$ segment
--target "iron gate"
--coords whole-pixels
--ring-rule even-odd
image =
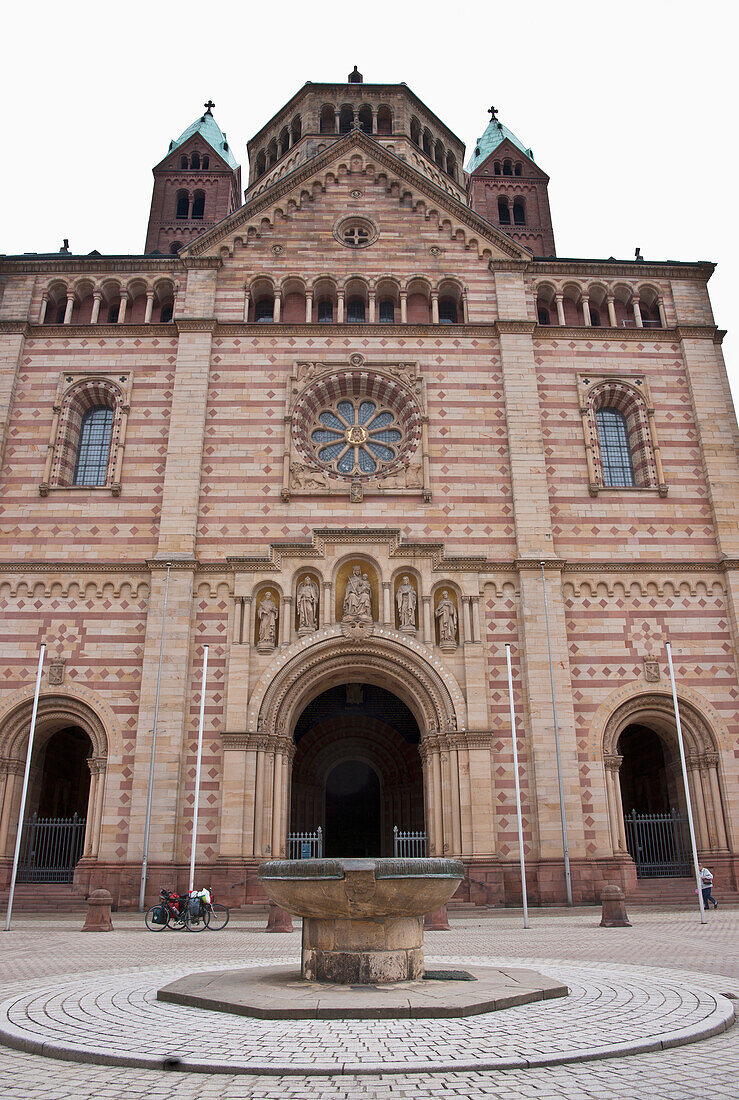
[[[690,875],[691,865],[686,835],[686,822],[684,816],[673,809],[669,814],[639,814],[634,810],[625,817],[627,847],[636,865],[637,878],[663,877],[681,877]]]
[[[411,832],[413,831],[401,832],[396,825],[394,828],[394,857],[413,858],[425,857],[427,853],[427,840],[426,833],[421,831]]]
[[[288,859],[322,858],[323,852],[323,836],[322,829],[320,825],[315,832],[292,833],[288,835]]]
[[[72,883],[74,869],[83,852],[86,820],[75,815],[71,818],[40,818],[36,814],[24,824],[22,837],[17,880],[21,883]]]

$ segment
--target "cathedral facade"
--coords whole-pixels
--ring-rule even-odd
[[[208,646],[196,875],[232,905],[264,900],[255,877],[259,861],[280,856],[420,854],[460,857],[467,868],[459,899],[489,905],[517,904],[521,897],[506,649],[510,645],[529,889],[534,904],[564,901],[563,804],[575,902],[597,901],[603,883],[617,882],[631,895],[690,876],[686,806],[665,647],[671,641],[699,854],[723,893],[737,890],[739,807],[739,558],[737,428],[707,287],[712,264],[557,258],[544,170],[495,114],[465,164],[465,146],[406,85],[366,84],[355,70],[344,85],[307,83],[248,143],[248,180],[208,104],[156,167],[144,252],[125,256],[29,255],[0,258],[0,654],[0,873],[7,884],[16,838],[39,644],[47,644],[21,849],[20,881],[40,890],[109,888],[119,906],[136,905],[148,836],[147,897],[188,882],[204,646]]]

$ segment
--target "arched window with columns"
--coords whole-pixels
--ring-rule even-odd
[[[599,379],[580,375],[579,382],[589,481],[591,495],[596,495],[600,489],[635,488],[658,488],[662,496],[667,492],[656,430],[654,412],[646,379],[640,377]]]

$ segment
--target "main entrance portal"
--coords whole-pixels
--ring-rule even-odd
[[[303,711],[295,727],[294,738],[296,746],[292,782],[290,833],[310,833],[322,827],[325,855],[337,857],[388,856],[393,855],[393,829],[419,831],[424,829],[423,784],[419,747],[420,737],[417,723],[407,706],[389,691],[369,684],[351,683],[331,688],[314,699]]]

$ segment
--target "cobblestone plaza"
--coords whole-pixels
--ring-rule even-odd
[[[196,1058],[219,1048],[233,1061],[233,1073],[185,1072],[88,1063],[80,1050],[72,1063],[0,1046],[5,1095],[18,1098],[159,1097],[185,1090],[190,1097],[308,1098],[477,1096],[588,1097],[734,1097],[736,1093],[731,1067],[737,1065],[739,1030],[722,1022],[715,1036],[691,1042],[691,1029],[720,1003],[731,1005],[739,993],[738,917],[735,910],[721,908],[702,929],[696,912],[635,911],[632,929],[600,929],[597,909],[534,912],[530,930],[524,930],[518,913],[453,916],[451,932],[426,934],[427,958],[441,962],[505,958],[567,977],[572,991],[568,1000],[525,1006],[466,1021],[353,1021],[351,1027],[333,1021],[284,1022],[280,1025],[169,1005],[158,1006],[148,996],[160,975],[269,961],[298,961],[300,934],[266,935],[263,920],[236,918],[222,934],[147,933],[139,916],[116,913],[114,933],[82,936],[78,916],[51,921],[19,915],[12,932],[3,938],[0,1029],[7,1025],[8,1000],[12,1001],[11,1019],[52,1043],[88,1046],[103,1035],[120,1057],[132,1059],[146,1051],[160,1059]],[[638,1039],[648,1031],[687,1044],[609,1058],[609,1049]],[[528,1058],[545,1064],[520,1069],[468,1068],[472,1060],[494,1066],[520,1048],[524,1031]],[[248,1057],[261,1061],[265,1073],[246,1074],[238,1063]],[[384,1073],[376,1055],[381,1049],[384,1062],[406,1062],[403,1072]],[[596,1034],[603,1045],[594,1057],[591,1049]]]

